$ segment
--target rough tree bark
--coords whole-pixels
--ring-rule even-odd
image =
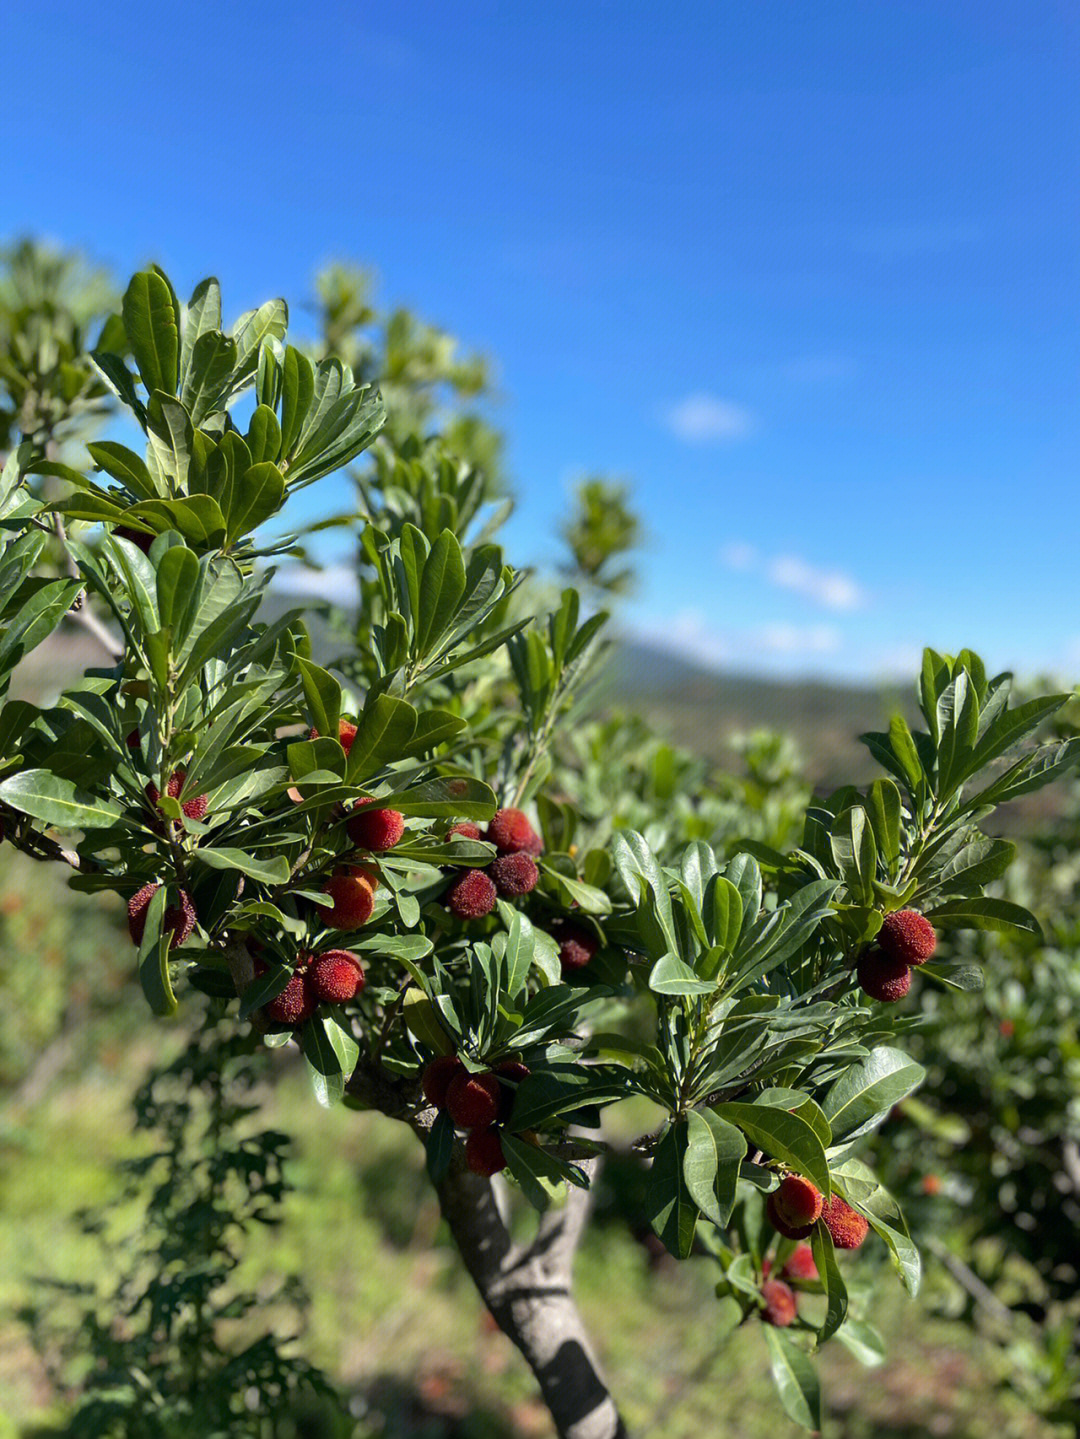
[[[466,1267],[499,1327],[520,1350],[535,1375],[561,1439],[626,1439],[627,1432],[606,1384],[572,1292],[573,1261],[589,1209],[589,1192],[572,1187],[566,1205],[548,1211],[541,1219],[533,1242],[518,1246],[511,1239],[497,1207],[491,1183],[456,1165],[439,1186],[440,1203]],[[593,1176],[597,1161],[588,1159],[581,1164]]]

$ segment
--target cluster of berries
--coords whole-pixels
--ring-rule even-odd
[[[442,1112],[447,1113],[457,1129],[468,1131],[465,1147],[465,1162],[472,1172],[488,1178],[507,1166],[498,1126],[505,1123],[512,1111],[516,1086],[531,1072],[522,1061],[508,1060],[483,1073],[471,1073],[456,1055],[445,1055],[427,1064],[422,1077],[422,1090],[429,1103]]]
[[[766,1200],[766,1215],[773,1227],[786,1238],[801,1240],[808,1238],[819,1219],[824,1225],[838,1249],[856,1249],[864,1242],[869,1229],[868,1221],[835,1193],[827,1202],[820,1191],[809,1181],[799,1175],[788,1174]]]
[[[887,915],[877,936],[875,946],[867,950],[858,961],[857,974],[860,987],[869,997],[887,1003],[896,1002],[905,997],[911,986],[911,967],[923,965],[934,953],[937,941],[936,931],[928,919],[915,910],[902,910]]]
[[[351,951],[334,949],[319,953],[301,952],[297,957],[293,972],[285,988],[262,1008],[261,1013],[270,1023],[292,1027],[298,1026],[311,1016],[320,1003],[339,1004],[352,1000],[365,986],[365,974],[359,957]],[[264,961],[256,957],[254,967],[257,977],[267,973],[268,967]]]
[[[189,937],[196,923],[196,912],[190,896],[182,888],[178,893],[178,903],[165,909],[162,921],[162,934],[171,930],[170,948],[183,943]],[[141,944],[145,931],[148,909],[153,896],[160,887],[159,882],[149,882],[141,887],[128,901],[128,928],[134,945]]]
[[[186,817],[196,820],[202,820],[207,813],[208,798],[205,794],[182,802],[181,810]],[[178,799],[186,781],[186,770],[176,769],[167,781],[165,793],[169,798]],[[144,792],[151,809],[160,810],[161,791],[152,783],[147,783]],[[153,822],[160,827],[161,821],[159,817]]]
[[[543,842],[522,810],[510,807],[498,810],[484,832],[470,822],[455,824],[448,833],[447,838],[457,835],[469,839],[483,839],[495,846],[498,856],[485,870],[471,869],[460,871],[444,895],[445,906],[459,919],[468,920],[483,918],[494,909],[497,897],[516,898],[531,893],[540,878],[535,859],[543,851]]]
[[[797,1316],[797,1295],[788,1281],[801,1282],[811,1282],[817,1280],[819,1276],[810,1246],[804,1243],[798,1245],[785,1262],[776,1278],[771,1277],[772,1261],[766,1257],[762,1264],[763,1281],[760,1292],[765,1306],[762,1317],[765,1322],[777,1327],[788,1327]]]

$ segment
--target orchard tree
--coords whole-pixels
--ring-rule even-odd
[[[921,1264],[897,1204],[859,1154],[861,1144],[925,1076],[904,1048],[911,985],[971,986],[973,963],[952,948],[954,930],[1036,932],[1028,910],[982,891],[1007,868],[1013,851],[981,829],[994,807],[1044,784],[1080,753],[1076,737],[1033,748],[1024,742],[1069,696],[1053,694],[1010,707],[1009,676],[988,677],[977,655],[925,653],[918,694],[925,727],[863,736],[885,776],[805,806],[798,846],[785,852],[758,838],[732,856],[663,827],[615,829],[571,802],[563,736],[605,624],[569,589],[546,616],[521,606],[522,580],[486,531],[484,469],[436,434],[386,432],[384,399],[333,355],[314,362],[288,341],[286,304],[271,300],[224,331],[217,282],[203,281],[184,307],[160,269],[133,277],[93,366],[146,438],[143,454],[111,440],[88,446],[93,471],[59,461],[28,434],[10,453],[0,483],[0,680],[77,605],[96,616],[109,656],[47,709],[11,700],[0,709],[0,801],[6,841],[33,858],[67,866],[74,889],[111,892],[126,909],[133,958],[151,1014],[165,1021],[202,992],[252,1048],[299,1048],[319,1104],[376,1111],[416,1132],[451,1233],[485,1304],[530,1364],[561,1436],[601,1439],[626,1432],[573,1296],[572,1265],[605,1149],[601,1111],[635,1095],[652,1100],[662,1120],[630,1147],[645,1174],[644,1216],[669,1253],[715,1272],[718,1329],[756,1325],[786,1412],[809,1429],[822,1425],[814,1351],[835,1337],[867,1363],[880,1359],[881,1342],[850,1284],[864,1243],[883,1244],[903,1285],[917,1291]],[[291,497],[375,449],[358,528],[365,582],[354,649],[328,668],[315,662],[301,613],[259,620],[274,561],[296,548],[277,524]],[[537,1212],[528,1237],[513,1239],[494,1178]],[[57,579],[37,568],[46,543],[62,546],[71,573]],[[39,476],[63,486],[60,499],[41,492]]]

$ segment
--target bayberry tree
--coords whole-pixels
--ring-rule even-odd
[[[0,710],[0,802],[7,841],[35,859],[68,866],[73,888],[114,893],[127,910],[133,957],[151,1013],[165,1020],[201,994],[266,1050],[297,1046],[320,1104],[376,1111],[416,1132],[460,1255],[493,1315],[530,1364],[561,1436],[599,1439],[625,1432],[573,1297],[572,1261],[589,1215],[589,1189],[605,1154],[601,1111],[633,1095],[651,1099],[663,1119],[630,1147],[646,1174],[644,1215],[670,1254],[714,1268],[719,1326],[757,1322],[785,1410],[810,1429],[822,1421],[813,1351],[834,1337],[872,1363],[881,1342],[847,1286],[855,1251],[873,1235],[913,1293],[921,1266],[898,1205],[859,1154],[860,1145],[925,1076],[903,1047],[912,981],[967,989],[979,976],[950,938],[959,929],[1034,933],[1032,914],[983,890],[1009,867],[1013,848],[983,830],[994,807],[1044,784],[1080,754],[1076,737],[1032,748],[1029,737],[1069,696],[1056,693],[1010,707],[1009,675],[988,676],[976,655],[926,652],[918,690],[924,730],[896,718],[886,733],[863,736],[885,776],[806,805],[798,845],[781,850],[758,838],[731,855],[664,825],[616,829],[571,802],[582,752],[564,740],[605,623],[570,590],[538,616],[490,533],[483,466],[439,436],[387,425],[384,398],[333,355],[314,362],[288,341],[285,303],[272,300],[224,330],[217,282],[205,280],[183,306],[160,269],[135,275],[92,363],[145,438],[142,453],[114,440],[91,443],[87,468],[60,461],[30,433],[10,451],[0,483],[0,680],[73,609],[93,616],[103,660],[48,708],[10,700]],[[367,450],[358,530],[363,603],[349,654],[317,664],[302,613],[259,618],[275,562],[298,548],[284,528],[292,495],[351,464]],[[493,1176],[538,1212],[528,1238],[513,1238]],[[39,567],[47,544],[66,557],[62,577]]]

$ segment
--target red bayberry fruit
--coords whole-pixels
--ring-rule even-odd
[[[156,533],[142,531],[126,526],[116,526],[113,530],[114,536],[124,539],[132,543],[145,553],[147,553],[156,537]]]
[[[796,1316],[796,1301],[794,1293],[786,1283],[777,1279],[766,1279],[761,1286],[761,1294],[765,1304],[763,1316],[764,1321],[776,1327],[787,1327],[792,1324]]]
[[[370,808],[377,803],[371,796],[358,800],[346,824],[346,830],[351,840],[359,847],[373,851],[382,852],[393,848],[401,840],[404,830],[404,819],[402,814],[394,810],[385,808]]]
[[[476,840],[480,839],[480,831],[477,825],[469,821],[456,822],[448,831],[446,837],[447,841],[456,836]]]
[[[534,889],[539,879],[539,872],[534,860],[527,854],[519,852],[500,856],[488,867],[487,872],[493,881],[498,892],[503,898],[512,898],[525,895]]]
[[[423,1092],[429,1103],[441,1110],[445,1108],[447,1091],[451,1082],[460,1074],[464,1072],[462,1061],[455,1055],[444,1055],[430,1062],[425,1069],[422,1078],[422,1086]]]
[[[886,915],[876,941],[887,956],[908,965],[918,966],[926,962],[934,953],[937,941],[936,931],[930,921],[916,910],[903,910]]]
[[[132,750],[139,750],[141,745],[140,735],[137,728],[129,732],[126,738],[125,743],[128,748]]]
[[[496,886],[487,874],[479,870],[467,870],[460,873],[445,893],[444,900],[447,908],[457,917],[465,920],[482,918],[491,912],[496,903]]]
[[[330,1003],[341,1003],[350,1000],[365,987],[365,975],[361,962],[357,955],[347,950],[332,950],[324,952],[313,959],[310,966],[311,985],[318,1000]]]
[[[835,1247],[842,1249],[857,1249],[867,1237],[869,1226],[868,1221],[839,1196],[834,1194],[824,1206],[821,1219],[831,1236]]]
[[[781,1216],[790,1226],[795,1228],[813,1224],[821,1215],[823,1204],[823,1195],[811,1182],[796,1174],[789,1174],[784,1177],[775,1193],[776,1206]]]
[[[862,990],[871,998],[888,1003],[897,1002],[907,994],[911,985],[911,970],[905,962],[891,957],[876,949],[865,951],[858,961],[857,976]]]
[[[528,818],[520,809],[506,808],[498,811],[489,823],[485,837],[490,842],[494,844],[501,854],[520,852],[539,853],[534,847],[539,840]]]
[[[181,889],[178,893],[179,904],[166,907],[162,921],[162,932],[172,931],[170,948],[183,943],[189,936],[196,922],[196,914],[190,896]],[[150,902],[160,885],[151,881],[134,894],[128,902],[128,924],[131,937],[136,945],[141,944],[145,931],[147,912]]]
[[[201,821],[207,812],[208,800],[207,795],[201,795],[181,803],[181,810],[186,817]],[[166,796],[178,800],[186,781],[186,770],[178,769],[170,776],[166,786]],[[151,783],[146,786],[145,792],[150,803],[155,808],[159,807],[160,791]]]
[[[357,726],[346,719],[339,719],[339,740],[346,754],[349,754],[357,732]],[[315,739],[319,737],[319,730],[313,726],[309,733],[309,739]]]
[[[492,1073],[472,1074],[464,1072],[452,1079],[447,1089],[445,1107],[455,1125],[460,1128],[484,1128],[494,1123],[497,1117],[500,1087],[497,1079]]]
[[[267,1019],[274,1023],[295,1026],[303,1022],[315,1009],[317,1001],[307,971],[298,968],[292,975],[284,989],[263,1007],[263,1012]]]
[[[499,1172],[507,1166],[498,1131],[492,1128],[474,1129],[469,1135],[465,1144],[465,1153],[466,1165],[472,1172],[485,1177],[489,1177]]]
[[[766,1197],[766,1216],[773,1227],[784,1237],[798,1240],[807,1238],[813,1231],[813,1223],[801,1225],[792,1225],[781,1212],[777,1203],[777,1191],[773,1191]]]
[[[371,916],[374,906],[374,893],[378,883],[377,877],[370,871],[362,867],[349,867],[334,874],[322,886],[323,892],[333,900],[332,907],[322,909],[322,915],[325,925],[341,930],[354,929],[364,924]]]
[[[940,1176],[935,1173],[928,1173],[923,1177],[921,1185],[923,1193],[931,1197],[939,1194],[942,1187],[942,1182]]]
[[[600,946],[599,940],[589,931],[579,926],[559,921],[551,925],[551,934],[559,946],[559,960],[564,971],[574,971],[585,967],[597,952]]]
[[[785,1262],[781,1273],[788,1279],[807,1281],[815,1280],[819,1277],[811,1247],[806,1244],[799,1244]]]

